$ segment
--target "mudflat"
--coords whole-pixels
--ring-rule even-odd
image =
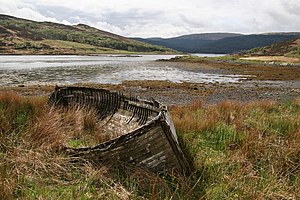
[[[205,60],[197,62],[187,62],[183,65],[179,65],[187,70],[194,70],[207,73],[217,73],[225,76],[229,74],[239,75],[241,80],[234,83],[221,83],[217,82],[211,83],[175,83],[167,81],[126,81],[119,84],[97,84],[83,83],[75,85],[83,86],[105,88],[122,92],[126,94],[134,95],[143,98],[149,99],[153,98],[167,105],[180,105],[189,104],[195,101],[200,101],[206,104],[211,104],[226,100],[232,100],[245,102],[252,101],[267,100],[284,102],[291,99],[300,98],[300,66],[296,65],[291,65],[256,63],[251,63],[235,61],[209,61]],[[15,91],[23,95],[48,95],[54,89],[54,85],[43,86],[39,85],[34,85],[26,86],[22,85],[18,87],[1,87],[0,91]]]

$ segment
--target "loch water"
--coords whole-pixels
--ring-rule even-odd
[[[165,80],[175,82],[205,82],[203,83],[220,82],[224,83],[233,82],[237,82],[241,80],[241,76],[206,72],[199,70],[190,70],[183,66],[185,63],[160,62],[156,62],[157,59],[168,59],[179,55],[134,55],[130,56],[126,55],[106,55],[84,56],[60,55],[30,55],[26,56],[6,55],[0,56],[0,86],[32,85],[59,84],[89,83],[118,84],[127,80]]]

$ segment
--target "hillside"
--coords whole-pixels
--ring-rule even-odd
[[[258,47],[263,47],[271,44],[293,39],[300,36],[300,33],[278,33],[258,34],[246,35],[227,33],[208,33],[204,34],[200,34],[188,35],[172,38],[162,39],[164,38],[150,38],[148,39],[134,38],[140,41],[147,42],[151,44],[160,45],[174,49],[180,51],[192,53],[236,53],[246,51]]]
[[[163,39],[165,38],[149,38],[145,39],[141,38],[133,38],[133,39],[155,45],[159,45],[174,49],[179,51],[192,53],[195,52],[199,52],[198,48],[205,45],[218,40],[231,37],[240,36],[240,34],[228,33],[205,33],[201,34],[195,34],[179,36],[180,37],[169,38]]]
[[[49,22],[38,22],[27,20],[5,15],[0,15],[0,54],[87,54],[110,53],[132,53],[136,52],[157,53],[174,53],[173,50],[136,41],[131,39],[107,32],[82,24],[72,26]]]
[[[277,33],[279,34],[260,34],[246,35],[235,37],[221,39],[199,48],[200,52],[202,51],[206,51],[208,53],[216,52],[217,53],[234,53],[241,52],[252,49],[253,48],[267,46],[276,43],[292,39],[300,35],[299,33],[287,34],[283,34]]]
[[[300,37],[294,39],[277,43],[267,46],[260,48],[255,48],[245,53],[252,56],[283,56],[300,58]]]

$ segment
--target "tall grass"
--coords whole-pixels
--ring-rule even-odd
[[[172,108],[172,114],[175,125],[185,147],[184,151],[190,155],[191,161],[202,177],[198,184],[200,188],[203,188],[203,197],[210,199],[300,199],[300,107],[299,99],[292,102],[281,104],[271,101],[267,101],[247,103],[243,103],[228,101],[223,102],[217,105],[203,106],[198,101],[190,106],[176,107]]]
[[[94,111],[77,108],[72,110],[52,110],[45,106],[46,97],[22,97],[12,93],[0,93],[0,199],[300,199],[300,99],[281,104],[271,101],[244,103],[229,101],[225,101],[216,105],[204,105],[199,101],[187,106],[174,106],[170,108],[173,120],[183,149],[194,169],[193,174],[187,178],[174,173],[158,175],[130,166],[95,166],[85,161],[75,162],[61,151],[64,145],[78,146],[82,144],[81,137],[89,146],[92,141],[101,142],[109,138],[99,135],[102,131],[98,127]]]
[[[1,199],[79,199],[118,199],[161,198],[159,199],[169,198],[181,195],[189,189],[189,181],[183,177],[177,177],[174,173],[164,177],[136,168],[123,166],[123,169],[117,168],[113,166],[94,166],[86,161],[78,162],[67,156],[62,151],[64,146],[70,146],[74,147],[90,145],[103,142],[110,138],[105,134],[101,134],[102,131],[94,110],[80,108],[68,109],[53,109],[46,106],[46,98],[42,97],[28,98],[19,96],[13,93],[0,93],[1,114],[0,169],[0,195]]]

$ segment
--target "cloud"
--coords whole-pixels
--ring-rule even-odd
[[[34,20],[39,21],[43,21],[60,22],[55,18],[47,17],[42,14],[42,13],[37,11],[35,5],[24,2],[19,0],[11,1],[0,0],[1,5],[0,9],[0,13],[11,15],[18,17]]]
[[[120,0],[87,0],[83,1],[75,0],[38,0],[16,0],[12,1],[0,0],[1,5],[0,10],[1,13],[39,21],[49,21],[67,24],[74,24],[83,23],[111,32],[125,36],[156,37],[170,37],[185,34],[208,32],[231,32],[250,33],[280,31],[300,31],[299,22],[300,24],[300,5],[297,0],[253,0],[249,1],[241,0],[146,0],[137,0],[126,1]]]
[[[300,17],[300,5],[298,0],[283,0],[282,5],[286,10],[289,13],[297,17]]]

